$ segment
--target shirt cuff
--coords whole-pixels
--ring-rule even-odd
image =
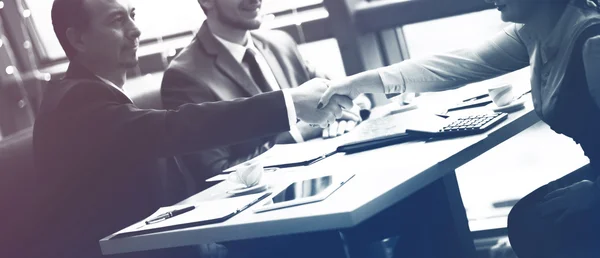
[[[289,132],[292,137],[295,141],[297,143],[305,142],[304,141],[303,137],[300,132],[300,131],[297,126],[294,125],[294,126]]]
[[[296,125],[297,121],[297,116],[295,108],[291,94],[286,90],[284,88],[282,91],[284,98],[285,103],[288,116],[289,124],[290,131],[289,131],[293,139],[298,143],[303,142],[304,140],[299,130]]]
[[[403,75],[399,71],[395,70],[389,69],[389,67],[385,67],[377,70],[380,78],[384,87],[384,94],[404,93],[406,91],[406,87]]]

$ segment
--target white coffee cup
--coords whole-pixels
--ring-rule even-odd
[[[505,106],[511,103],[514,99],[513,88],[512,84],[511,84],[505,83],[507,84],[501,84],[488,88],[488,93],[493,102],[499,107]]]
[[[262,178],[264,171],[263,165],[259,162],[246,162],[241,164],[239,168],[234,172],[230,173],[228,177],[228,181],[239,184],[243,184],[247,187],[251,187],[255,186],[259,184]]]

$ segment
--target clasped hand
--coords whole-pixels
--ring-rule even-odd
[[[325,128],[344,116],[344,111],[352,109],[354,105],[352,99],[347,96],[337,95],[331,97],[326,105],[323,105],[317,108],[320,99],[328,88],[328,82],[323,79],[313,79],[296,88],[290,90],[298,118],[307,123],[316,125]]]

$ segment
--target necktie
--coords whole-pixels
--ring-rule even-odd
[[[260,68],[256,59],[256,53],[252,49],[248,48],[242,60],[242,62],[248,65],[248,69],[251,76],[256,85],[258,86],[261,92],[269,92],[273,90],[269,85],[261,69]]]

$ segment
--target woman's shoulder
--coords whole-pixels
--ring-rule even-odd
[[[508,35],[508,36],[525,44],[527,43],[527,39],[529,38],[527,35],[527,28],[522,24],[512,23],[504,27],[503,32]]]

